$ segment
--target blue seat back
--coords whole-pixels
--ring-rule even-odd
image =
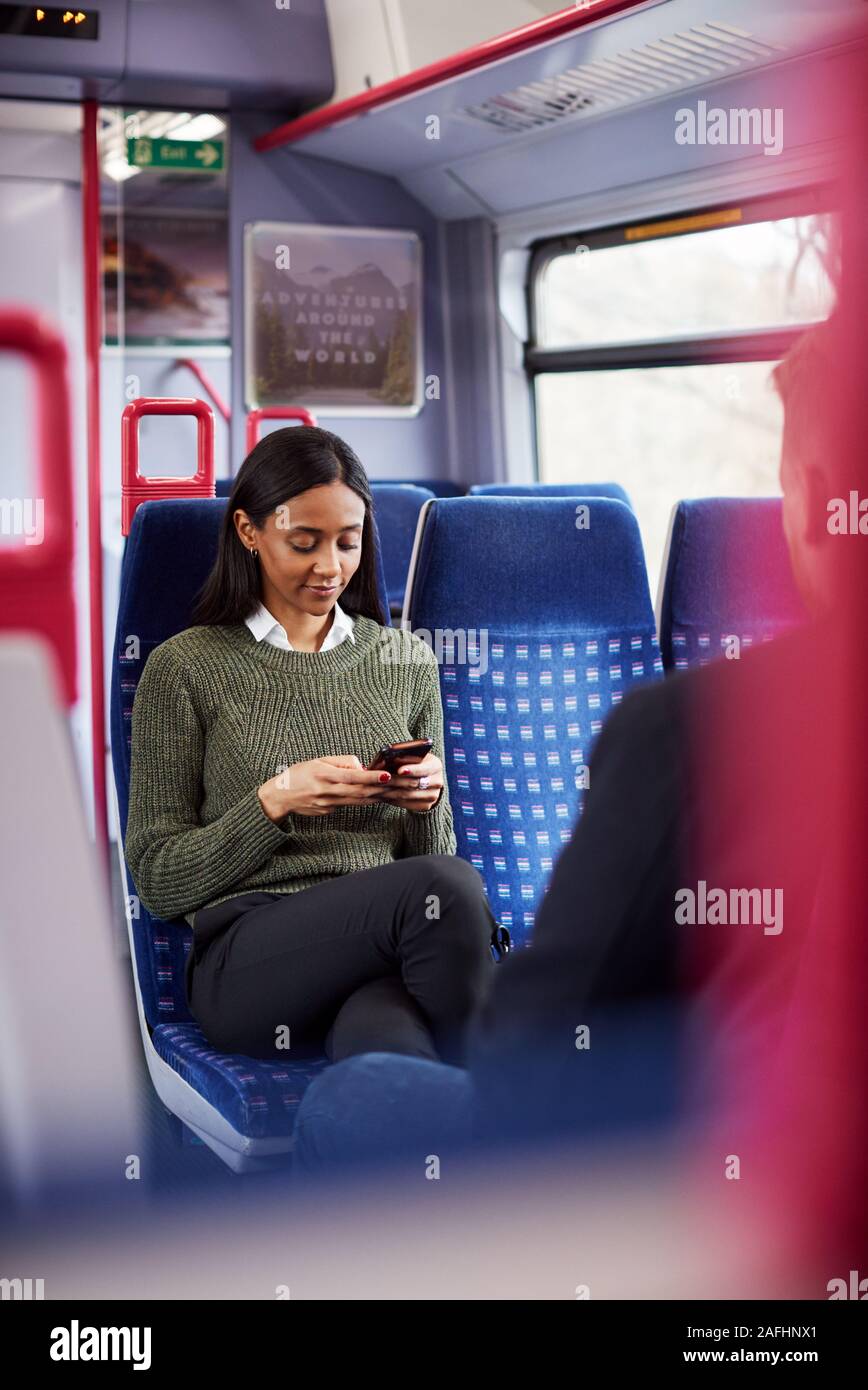
[[[409,479],[405,485],[411,485],[423,488],[435,496],[463,496],[467,490],[463,484],[451,480],[422,478],[424,479]],[[228,497],[235,478],[221,478],[216,480],[215,489],[217,497]],[[393,479],[376,480],[370,479],[370,484],[379,486],[400,481]]]
[[[641,539],[635,514],[619,500],[589,499],[589,529],[578,530],[572,498],[470,497],[432,501],[424,510],[414,560],[407,616],[411,628],[437,652],[445,726],[445,759],[459,853],[479,869],[496,918],[511,929],[516,946],[527,941],[547,878],[581,811],[590,751],[608,713],[634,685],[662,676]]]
[[[769,640],[804,621],[806,614],[792,576],[782,522],[781,499],[710,498],[680,502],[673,515],[660,614],[660,640],[665,669],[683,669],[712,660],[726,649],[728,638],[738,637],[740,654],[753,645]]]
[[[372,483],[371,488],[382,549],[387,591],[390,604],[402,605],[419,513],[426,502],[434,495],[428,490],[411,484],[391,483]]]
[[[620,501],[632,509],[632,503],[626,491],[621,485],[614,482],[579,482],[554,484],[538,483],[516,484],[497,483],[475,484],[468,490],[471,496],[518,496],[559,497],[574,496],[580,498],[597,497]]]
[[[438,497],[464,496],[467,491],[466,485],[452,480],[433,478],[408,478],[405,484],[422,488]],[[396,483],[406,481],[400,479],[371,479],[371,484],[379,486],[385,483]]]
[[[137,685],[149,654],[171,635],[191,625],[190,610],[197,592],[204,583],[213,563],[226,502],[217,498],[148,501],[136,508],[123,555],[111,677],[111,704],[110,719],[112,758],[119,813],[121,844],[125,841],[129,801],[132,711]],[[191,1020],[184,992],[184,963],[193,935],[183,919],[168,924],[151,915],[140,899],[128,867],[124,891],[131,897],[135,967],[145,1016],[150,1026]]]
[[[381,551],[388,604],[398,605],[402,603],[418,513],[426,499],[435,494],[434,488],[407,483],[371,482],[379,534],[381,539]],[[235,479],[217,479],[215,486],[217,496],[227,498]],[[457,495],[464,492],[458,485],[444,482],[440,485],[445,489],[455,488]]]
[[[110,722],[112,757],[119,812],[121,843],[125,841],[129,801],[132,711],[137,685],[149,654],[169,637],[191,625],[191,608],[213,565],[226,506],[225,498],[147,501],[136,509],[123,557],[111,676]],[[151,915],[141,901],[127,868],[124,891],[132,896],[135,967],[146,1018],[151,1027],[190,1020],[184,985],[184,964],[193,933],[182,918],[169,924]],[[381,602],[385,603],[383,567],[378,574]]]

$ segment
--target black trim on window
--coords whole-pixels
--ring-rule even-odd
[[[811,324],[717,332],[609,344],[548,348],[538,345],[537,291],[540,277],[552,260],[586,246],[591,250],[640,244],[647,241],[791,217],[805,217],[828,211],[835,203],[829,189],[813,186],[774,197],[723,203],[661,217],[634,220],[606,228],[543,240],[532,245],[527,284],[529,340],[525,346],[524,365],[531,379],[544,372],[569,372],[700,365],[779,359]]]
[[[675,367],[775,360],[783,356],[801,334],[813,325],[805,324],[780,329],[742,330],[728,333],[673,337],[645,342],[631,342],[574,348],[526,348],[524,358],[525,369],[532,378],[541,374],[661,367]]]

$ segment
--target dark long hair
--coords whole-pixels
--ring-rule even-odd
[[[259,529],[278,506],[309,489],[339,481],[353,490],[366,504],[360,564],[340,598],[342,609],[354,616],[366,616],[385,626],[386,622],[377,585],[378,556],[369,483],[362,464],[350,446],[338,436],[318,427],[296,426],[277,430],[263,437],[242,463],[231,489],[219,537],[217,556],[211,571],[195,601],[191,616],[191,625],[232,625],[244,622],[261,600],[259,562],[240,540],[233,521],[234,512],[241,508]]]

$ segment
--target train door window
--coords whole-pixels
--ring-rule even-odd
[[[624,484],[634,501],[643,534],[652,592],[656,592],[671,507],[680,498],[710,495],[776,495],[783,416],[769,373],[799,332],[831,312],[838,251],[838,224],[821,191],[813,189],[794,199],[719,209],[549,241],[535,248],[530,284],[531,340],[525,356],[535,389],[540,481],[559,482],[610,479]]]
[[[229,473],[229,432],[224,416],[231,394],[229,244],[228,227],[228,117],[218,114],[101,107],[99,138],[101,174],[104,333],[102,388],[107,411],[116,420],[127,401],[137,396],[200,397],[215,409],[215,465],[217,477]],[[142,472],[170,477],[190,474],[195,468],[195,422],[192,417],[151,417],[142,422]],[[109,478],[119,478],[119,460],[108,454]],[[109,449],[120,434],[114,427],[106,436]]]

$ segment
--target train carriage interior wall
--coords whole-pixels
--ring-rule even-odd
[[[0,3],[0,827],[0,1172],[3,1299],[61,1301],[51,1360],[106,1358],[95,1302],[147,1302],[154,1340],[119,1353],[152,1369],[167,1362],[175,1304],[192,1300],[630,1300],[638,1358],[657,1335],[675,1366],[713,1335],[661,1311],[703,1299],[729,1359],[835,1360],[852,1330],[806,1305],[868,1297],[866,1223],[865,660],[868,482],[865,463],[866,12],[863,0],[320,0],[100,0],[85,10]],[[220,1364],[221,1329],[202,1313],[206,1354]],[[44,1358],[45,1335],[22,1323],[19,1336]],[[618,1336],[598,1307],[587,1335]]]

